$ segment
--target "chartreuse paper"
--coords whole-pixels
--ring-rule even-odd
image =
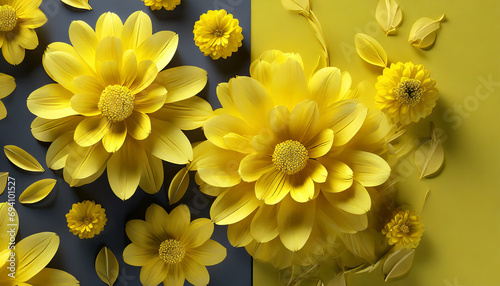
[[[332,239],[330,248],[314,248],[320,258],[334,254],[344,247],[368,263],[356,269],[353,261],[340,258],[333,263],[322,259],[308,261],[277,255],[278,259],[270,259],[278,246],[266,248],[263,239],[249,251],[254,257],[254,285],[317,285],[317,276],[328,285],[497,285],[500,277],[495,270],[500,263],[500,248],[496,246],[500,236],[500,229],[488,227],[500,218],[495,202],[500,199],[499,184],[496,178],[500,168],[490,162],[496,157],[500,136],[484,127],[499,119],[495,109],[500,103],[498,97],[500,57],[496,51],[500,48],[500,41],[493,36],[495,26],[500,24],[495,15],[500,6],[496,1],[382,1],[370,3],[361,0],[353,1],[275,1],[253,0],[252,5],[252,59],[273,64],[263,53],[275,49],[300,55],[307,79],[314,80],[318,71],[318,55],[323,55],[324,45],[328,47],[329,65],[349,74],[351,86],[356,88],[356,98],[371,110],[380,108],[396,129],[389,139],[396,156],[385,158],[391,167],[390,187],[369,191],[372,202],[369,221],[380,220],[381,198],[390,200],[400,211],[389,213],[385,222],[375,226],[369,223],[367,229],[354,235],[339,235],[340,239]],[[373,58],[376,54],[357,55],[356,34],[380,44],[364,50],[383,51],[387,53],[387,68],[373,66],[365,58]],[[290,226],[303,229],[305,208]],[[343,275],[331,277],[320,271],[321,267]],[[320,27],[313,28],[307,17],[313,16]],[[393,247],[388,253],[379,246],[385,243]],[[294,260],[294,266],[285,268],[286,259]],[[324,39],[318,40],[318,31],[323,31]],[[391,187],[395,189],[392,197],[387,195]],[[256,237],[249,221],[251,237]],[[238,229],[245,229],[245,223],[240,223]],[[376,239],[381,234],[387,241]],[[280,238],[284,228],[278,227]],[[247,243],[240,236],[239,243]],[[470,263],[478,259],[483,263]],[[467,40],[467,45],[458,44]],[[289,150],[300,150],[291,146]]]

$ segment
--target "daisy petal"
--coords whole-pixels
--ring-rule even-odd
[[[251,126],[241,119],[232,115],[226,114],[221,114],[208,119],[204,126],[204,132],[207,139],[218,147],[226,149],[231,149],[227,145],[224,138],[227,134],[234,133],[242,136],[249,135],[253,133]]]
[[[79,93],[72,96],[70,104],[72,109],[82,115],[87,116],[96,116],[102,114],[98,107],[98,105],[100,98],[100,94],[86,93]]]
[[[152,155],[145,151],[145,156],[142,156],[141,165],[142,165],[141,170],[142,170],[141,177],[139,184],[140,188],[146,192],[150,194],[154,194],[158,192],[161,187],[163,183],[164,177],[164,173],[163,164],[162,160]]]
[[[118,151],[122,146],[124,144],[127,133],[127,124],[123,121],[111,123],[110,127],[108,131],[102,139],[102,143],[108,153],[114,153]]]
[[[272,158],[268,155],[256,154],[252,154],[247,156],[240,162],[239,171],[242,179],[248,182],[256,181],[264,174],[270,172],[274,170],[274,166],[272,162]]]
[[[277,218],[277,211],[278,207],[275,205],[264,205],[259,208],[254,217],[251,223],[250,229],[252,237],[258,242],[264,243],[272,240],[278,236],[278,230],[276,216]]]
[[[207,285],[209,282],[209,274],[205,266],[201,265],[201,264],[194,260],[189,258],[185,258],[185,263],[183,263],[184,273],[188,282],[194,285]]]
[[[43,12],[39,9],[35,10],[29,11],[29,15],[28,13],[19,13],[18,18],[22,18],[23,20],[23,26],[27,28],[32,29],[38,28],[42,26],[47,22],[47,18]],[[37,1],[32,1],[35,2]]]
[[[200,92],[205,86],[207,82],[207,72],[200,68],[192,66],[182,66],[165,70],[159,73],[156,79],[156,83],[160,84],[166,88],[168,92],[168,96],[166,102],[169,103],[177,102],[194,96]]]
[[[331,204],[339,209],[351,214],[361,215],[366,213],[370,210],[371,206],[371,200],[370,196],[365,188],[358,182],[354,181],[353,185],[348,189],[342,192],[338,193],[330,193],[324,192],[323,194]]]
[[[77,144],[83,147],[91,146],[97,143],[105,136],[108,131],[112,122],[103,116],[87,117],[78,125],[75,131],[74,139]]]
[[[168,265],[161,260],[158,259],[153,262],[142,266],[140,273],[140,280],[143,285],[157,285],[161,283],[167,276],[168,272]]]
[[[166,104],[159,110],[150,116],[166,121],[170,122],[183,130],[192,130],[203,126],[206,121],[214,115],[210,104],[202,98],[195,96],[193,97],[173,103]]]
[[[96,24],[96,35],[99,41],[109,36],[121,36],[123,27],[123,24],[119,16],[114,13],[108,12],[100,16]]]
[[[201,264],[207,266],[211,266],[217,264],[221,262],[226,258],[227,252],[225,248],[219,243],[210,239],[202,245],[198,247],[194,248],[189,251],[189,257]]]
[[[345,233],[354,233],[367,229],[368,223],[367,214],[357,215],[346,212],[341,210],[330,204],[325,198],[321,198],[316,200],[317,204],[316,215],[317,222],[325,227],[325,228]]]
[[[38,37],[36,33],[33,29],[28,28],[23,25],[19,27],[18,42],[19,46],[20,46],[25,49],[31,50],[35,49],[38,45],[39,44]]]
[[[237,247],[241,247],[245,246],[249,244],[254,240],[250,232],[250,225],[253,218],[253,212],[252,214],[240,221],[233,224],[228,225],[227,230],[227,235],[228,239],[232,246]]]
[[[167,275],[164,281],[163,282],[164,285],[179,286],[183,286],[185,281],[185,277],[183,268],[179,264],[175,264],[173,265],[169,265],[169,270]]]
[[[64,170],[68,172],[71,177],[78,180],[87,178],[95,174],[100,171],[105,164],[109,156],[109,155],[101,144],[96,144],[90,147],[81,147],[77,145],[71,150],[66,161],[66,165]]]
[[[331,128],[334,132],[335,139],[332,146],[343,146],[353,138],[362,126],[367,114],[367,108],[356,100],[344,100],[329,106],[325,111],[324,118],[329,118],[326,128]]]
[[[33,121],[31,125],[31,131],[33,135],[37,140],[45,142],[52,142],[60,136],[65,133],[70,131],[74,131],[78,124],[85,118],[81,116],[70,116],[62,118],[53,120],[49,119],[45,119],[40,117],[36,117]]]
[[[271,92],[274,97],[275,105],[285,105],[290,111],[300,102],[308,98],[308,92],[307,81],[303,69],[302,61],[299,55],[290,54],[284,61],[285,62],[276,60],[270,66],[272,77],[270,86]]]
[[[152,262],[153,260],[158,259],[158,251],[152,248],[147,248],[139,246],[133,243],[131,243],[124,249],[123,254],[123,258],[126,263],[133,266],[143,266]]]
[[[214,223],[210,220],[205,218],[201,218],[195,220],[190,223],[187,229],[183,235],[180,239],[181,242],[185,244],[186,247],[191,248],[189,249],[198,247],[202,245],[208,241],[212,235],[214,230]]]
[[[178,44],[178,35],[170,31],[161,31],[156,33],[149,37],[145,40],[137,47],[136,51],[139,62],[145,60],[149,60],[153,61],[156,65],[158,71],[160,71],[169,63],[176,51]]]
[[[315,101],[307,100],[296,105],[291,114],[290,117],[289,133],[291,138],[300,142],[308,141],[307,134],[315,129],[319,119],[319,112],[317,103]]]
[[[299,203],[295,201],[289,196],[286,196],[283,200],[278,211],[277,221],[280,238],[285,247],[292,251],[297,251],[301,249],[309,238],[313,227],[315,215],[315,200],[304,203]]]
[[[127,222],[125,230],[128,238],[136,245],[142,248],[146,248],[153,249],[158,251],[161,242],[161,238],[157,237],[153,232],[153,226],[148,222],[141,220],[135,219]]]
[[[138,94],[136,96],[134,102],[134,110],[136,110],[145,113],[152,113],[158,110],[164,106],[167,95],[167,90],[162,86],[158,84],[153,84]]]
[[[167,220],[163,222],[165,224],[167,233],[177,239],[180,239],[189,228],[191,220],[191,215],[189,209],[186,205],[180,205],[173,209],[168,216]]]
[[[242,183],[227,190],[217,197],[210,210],[210,216],[214,222],[220,225],[228,225],[240,221],[245,218],[261,205],[261,202],[255,197],[253,184]]]
[[[141,171],[140,166],[135,158],[140,156],[144,156],[144,149],[138,146],[133,139],[128,139],[119,150],[110,157],[107,164],[107,174],[109,183],[115,195],[124,201],[130,198],[136,192],[141,176]]]
[[[151,133],[151,121],[148,115],[141,112],[134,111],[125,121],[127,125],[128,134],[137,140],[143,140],[147,138]]]
[[[268,94],[267,90],[263,87],[261,83],[249,77],[239,77],[233,78],[229,81],[229,86],[234,102],[240,113],[247,122],[251,122],[255,125],[265,127],[266,125],[265,119],[267,111],[273,108],[274,104],[272,103],[271,98]]]
[[[321,157],[328,153],[333,145],[334,139],[334,134],[333,130],[329,129],[325,129],[307,142],[304,144],[307,149],[309,158],[316,158]]]
[[[3,45],[2,46],[2,53],[4,57],[7,62],[13,65],[17,65],[21,63],[24,59],[25,55],[25,49],[19,45],[18,41],[12,40],[14,41],[4,41]]]
[[[69,31],[69,37],[72,44],[76,51],[89,66],[93,67],[95,63],[95,58],[98,42],[96,34],[92,28],[88,24],[83,21],[74,21],[70,24]]]
[[[336,193],[344,191],[352,186],[354,178],[353,170],[346,164],[340,161],[329,158],[325,158],[321,160],[321,161],[326,168],[328,172],[328,176],[325,183],[321,187],[322,191],[332,193]]]
[[[138,47],[143,41],[152,35],[152,26],[151,19],[145,13],[141,11],[137,11],[130,15],[124,24],[121,38],[122,38],[123,45],[125,50],[130,49],[134,49]]]
[[[314,197],[315,189],[315,185],[313,180],[303,172],[290,176],[290,184],[291,188],[290,193],[291,197],[297,202],[304,203],[310,201]]]
[[[342,80],[341,73],[339,69],[334,67],[326,67],[316,72],[311,78],[309,82],[309,91],[313,99],[317,101],[319,108],[327,107],[330,101],[335,101],[339,95]]]
[[[71,98],[73,94],[59,84],[48,84],[32,92],[28,98],[27,103],[28,109],[37,116],[47,119],[57,119],[78,114],[71,106]]]
[[[354,179],[366,187],[371,187],[380,185],[384,183],[389,177],[391,172],[391,168],[386,161],[377,155],[367,152],[354,150],[349,152],[345,154],[345,161],[351,168],[354,174]]]
[[[272,170],[274,171],[265,174],[258,179],[255,185],[255,196],[260,200],[264,200],[266,204],[277,204],[291,191],[292,187],[290,184],[290,180],[289,175],[278,170]]]

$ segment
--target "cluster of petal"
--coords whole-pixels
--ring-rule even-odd
[[[145,4],[145,5],[150,7],[153,10],[159,10],[163,7],[167,10],[174,10],[176,6],[180,4],[181,0],[142,0]]]
[[[197,172],[197,181],[202,184],[201,191],[218,196],[211,208],[211,219],[218,224],[229,225],[228,236],[238,233],[237,246],[245,246],[254,240],[258,243],[268,242],[278,237],[287,249],[294,251],[300,250],[309,238],[314,226],[351,234],[367,227],[367,213],[372,205],[366,187],[378,186],[386,181],[390,173],[390,167],[380,155],[387,149],[386,137],[391,128],[380,111],[370,111],[355,99],[356,92],[350,90],[351,78],[349,74],[332,67],[321,69],[307,81],[300,55],[269,51],[251,65],[250,77],[237,77],[218,86],[217,94],[222,106],[204,125],[204,131],[208,140],[194,147],[195,159],[190,167]]]
[[[242,29],[239,25],[239,21],[234,18],[232,14],[228,14],[224,9],[219,10],[210,10],[206,13],[200,16],[200,20],[195,23],[194,30],[194,37],[195,43],[205,55],[210,57],[215,60],[221,57],[225,59],[231,56],[233,52],[236,52],[241,45],[243,40]]]
[[[16,86],[15,79],[11,76],[6,74],[0,73],[0,99],[1,99],[9,95],[15,90]],[[0,101],[0,120],[4,119],[7,115],[7,111],[4,104]]]
[[[439,95],[438,91],[435,87],[435,80],[430,78],[430,71],[420,64],[416,65],[410,62],[403,63],[399,62],[383,70],[383,75],[379,76],[376,84],[377,92],[375,99],[378,108],[384,111],[395,123],[399,123],[406,125],[412,122],[416,122],[430,114],[435,105]]]
[[[163,169],[162,160],[178,164],[184,164],[192,160],[192,146],[182,130],[198,129],[213,113],[208,103],[195,95],[203,89],[207,82],[206,72],[200,68],[189,66],[176,67],[161,71],[172,59],[178,44],[178,35],[169,31],[162,31],[152,34],[152,21],[144,12],[134,12],[124,24],[117,15],[109,12],[102,15],[97,21],[95,32],[86,22],[74,21],[69,28],[69,36],[72,45],[58,42],[49,45],[43,57],[43,65],[48,75],[57,83],[44,86],[34,91],[29,97],[27,102],[29,110],[37,116],[31,125],[33,134],[38,140],[52,143],[47,153],[47,165],[55,170],[64,168],[64,178],[72,186],[80,186],[94,181],[107,169],[108,180],[114,193],[122,200],[130,198],[139,186],[148,193],[157,193],[163,182]]]
[[[67,224],[70,231],[81,239],[93,238],[93,237],[101,232],[106,224],[107,220],[105,213],[105,209],[99,204],[95,204],[95,202],[86,200],[82,202],[73,204],[71,210],[66,214]]]
[[[391,221],[386,224],[382,230],[382,234],[386,236],[390,245],[401,246],[407,248],[416,248],[420,241],[422,235],[425,229],[424,225],[420,221],[421,217],[416,215],[414,211],[407,210],[403,211],[398,211],[391,220]]]
[[[19,65],[24,59],[26,49],[31,50],[35,49],[39,43],[37,35],[34,29],[38,28],[45,24],[47,19],[43,12],[38,8],[43,0],[3,0],[0,6],[0,45],[4,57],[7,62],[13,65]]]
[[[161,283],[170,286],[183,286],[185,280],[194,285],[207,285],[209,281],[209,274],[206,267],[217,264],[224,260],[226,256],[226,249],[219,243],[210,239],[214,229],[213,221],[203,218],[192,221],[188,207],[183,204],[177,207],[168,214],[162,207],[153,204],[146,210],[145,220],[132,220],[126,223],[126,233],[132,243],[127,246],[123,253],[124,261],[128,264],[141,267],[140,280],[143,285],[157,285]]]

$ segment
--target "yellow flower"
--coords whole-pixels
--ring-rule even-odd
[[[145,4],[145,5],[150,7],[153,10],[159,10],[163,7],[167,10],[174,10],[176,6],[180,4],[181,0],[142,0]]]
[[[43,0],[5,0],[0,2],[0,45],[4,57],[7,62],[13,65],[21,64],[25,56],[25,49],[32,50],[38,46],[38,38],[34,29],[40,27],[46,23],[47,19],[39,7]]]
[[[423,224],[420,221],[421,217],[416,215],[414,211],[407,210],[403,211],[400,211],[394,215],[390,222],[387,223],[382,231],[382,233],[387,237],[389,245],[402,246],[408,248],[416,248],[420,241],[422,235],[425,229]]]
[[[390,68],[385,68],[382,76],[379,76],[376,85],[377,90],[376,103],[378,107],[389,115],[395,122],[405,125],[411,122],[416,122],[430,114],[436,103],[438,96],[438,91],[435,87],[435,80],[430,78],[430,71],[426,69],[423,65],[415,65],[411,62],[403,63],[400,62],[396,64],[391,64]]]
[[[103,230],[106,224],[107,220],[105,213],[105,209],[99,204],[95,204],[95,202],[86,200],[79,203],[72,204],[72,208],[66,216],[67,221],[69,229],[74,235],[78,235],[80,239],[88,238],[92,238]]]
[[[231,56],[233,52],[236,52],[241,45],[243,40],[242,29],[239,25],[239,21],[233,18],[233,14],[229,14],[223,9],[219,10],[209,10],[207,13],[200,16],[200,20],[195,23],[194,30],[194,37],[195,43],[206,56],[210,56],[215,60],[221,57],[225,59]]]
[[[31,126],[33,135],[39,140],[52,143],[47,153],[48,166],[53,169],[64,169],[64,178],[72,186],[80,186],[94,181],[107,169],[108,180],[114,193],[122,200],[130,198],[139,186],[148,193],[156,193],[163,183],[163,169],[162,160],[177,164],[184,164],[192,160],[192,146],[182,130],[198,129],[213,113],[208,103],[195,95],[204,88],[207,80],[206,72],[200,68],[189,66],[176,67],[160,72],[172,59],[178,45],[178,35],[169,31],[163,31],[153,34],[151,20],[145,13],[139,11],[132,14],[124,24],[116,14],[104,13],[97,22],[95,31],[85,22],[73,21],[68,31],[72,45],[58,42],[49,45],[44,55],[43,62],[46,71],[58,84],[49,84],[38,89],[29,96],[27,105],[30,111],[38,116]]]
[[[266,53],[251,65],[251,77],[236,77],[218,87],[217,94],[222,106],[204,126],[204,131],[208,140],[196,146],[194,160],[190,168],[198,172],[199,179],[208,185],[223,188],[211,208],[211,217],[216,224],[229,225],[228,233],[234,227],[248,234],[258,242],[267,242],[279,236],[282,243],[290,250],[297,251],[303,247],[316,223],[326,225],[328,229],[350,233],[365,229],[367,225],[366,213],[370,210],[371,202],[366,187],[378,186],[386,181],[390,173],[390,166],[379,156],[386,148],[386,136],[390,129],[380,111],[368,111],[366,107],[353,98],[356,92],[350,92],[351,80],[349,74],[333,67],[321,69],[308,81],[304,73],[302,61],[299,55],[273,51]]]
[[[223,261],[226,256],[226,249],[218,243],[210,239],[214,229],[214,225],[210,220],[203,218],[190,221],[190,213],[187,206],[181,205],[177,207],[169,214],[160,206],[153,204],[146,211],[146,220],[132,220],[126,223],[126,232],[132,243],[127,246],[123,253],[124,261],[128,264],[141,267],[140,279],[143,285],[157,285],[162,283],[167,286],[183,285],[186,278],[192,285],[207,285],[209,281],[209,274],[205,266],[215,265]]]
[[[0,99],[1,99],[9,95],[13,92],[16,87],[15,79],[12,76],[1,73],[0,74]],[[0,120],[4,119],[7,115],[7,111],[3,103],[0,100]]]

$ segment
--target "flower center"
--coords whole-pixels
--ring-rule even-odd
[[[410,232],[410,228],[405,224],[402,224],[399,228],[400,231],[406,234]]]
[[[222,29],[218,29],[214,32],[214,36],[217,37],[222,37],[225,33]]]
[[[160,259],[167,263],[172,264],[176,264],[180,262],[181,262],[184,257],[186,252],[184,247],[180,241],[173,239],[167,239],[161,243],[159,250],[159,255]]]
[[[135,97],[131,94],[130,90],[126,87],[119,85],[111,85],[106,87],[102,93],[98,104],[98,108],[104,116],[106,116],[110,121],[117,122],[124,120],[132,114],[134,109],[134,101]]]
[[[292,140],[288,140],[276,145],[272,158],[272,161],[277,168],[281,171],[286,173],[289,175],[295,174],[301,171],[307,164],[307,160],[309,159],[307,150],[300,142]]]
[[[17,16],[16,11],[12,6],[8,5],[2,5],[4,6],[0,6],[0,31],[8,32],[13,30],[16,26],[18,17]]]
[[[413,106],[417,104],[421,101],[423,93],[423,89],[421,87],[421,81],[414,79],[410,79],[399,83],[395,89],[396,97],[399,102]]]

